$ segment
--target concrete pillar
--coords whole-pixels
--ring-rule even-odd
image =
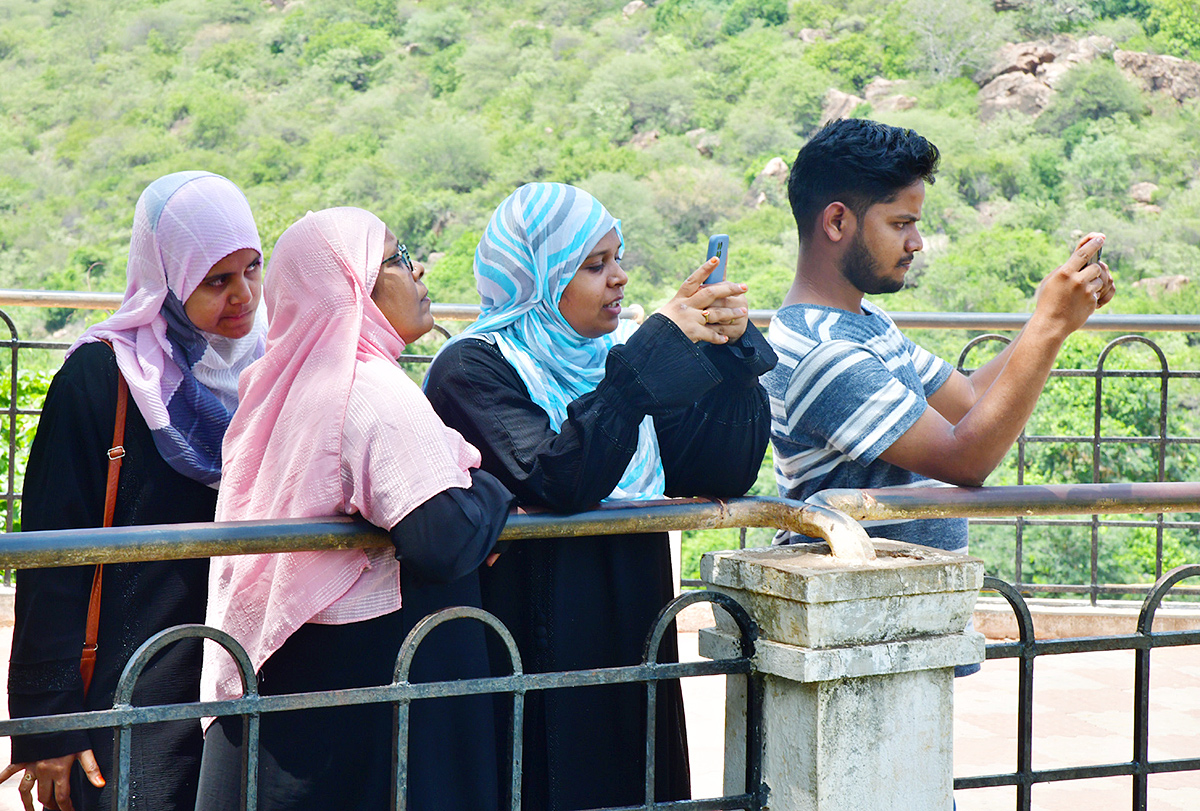
[[[876,541],[877,560],[850,564],[831,556],[822,544],[708,553],[702,559],[702,577],[711,589],[731,595],[747,609],[761,628],[754,663],[764,679],[763,734],[763,782],[769,787],[768,806],[773,811],[951,810],[953,769],[953,665],[983,661],[984,637],[965,628],[983,581],[984,566],[978,559],[890,541]],[[730,677],[726,719],[726,794],[745,791],[745,679]],[[716,628],[700,631],[700,653],[713,659],[736,656],[736,626],[718,609]]]

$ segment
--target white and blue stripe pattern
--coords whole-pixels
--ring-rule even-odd
[[[780,359],[776,368],[761,379],[770,399],[776,479],[782,496],[802,500],[821,490],[835,488],[916,487],[938,486],[942,484],[883,461],[877,458],[915,423],[927,407],[927,397],[937,391],[953,373],[950,365],[908,340],[882,311],[865,301],[862,314],[813,305],[794,305],[781,309],[771,323],[768,337]],[[864,525],[870,534],[959,552],[967,546],[966,521],[959,519],[935,520],[874,522]]]
[[[564,290],[598,241],[613,229],[621,239],[620,223],[593,196],[576,187],[554,183],[534,183],[521,186],[496,209],[476,251],[474,269],[482,304],[481,317],[453,340],[473,337],[494,343],[524,382],[532,400],[547,413],[556,432],[566,418],[567,404],[595,389],[603,377],[608,350],[624,342],[637,326],[624,321],[613,333],[597,338],[582,337],[564,318],[557,307]],[[661,498],[665,491],[665,478],[652,419],[648,415],[639,428],[638,448],[610,500]]]

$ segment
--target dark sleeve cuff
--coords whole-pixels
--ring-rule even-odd
[[[722,381],[722,374],[706,355],[671,321],[662,315],[654,314],[622,345],[609,352],[606,368],[606,379],[618,393],[644,404],[643,412],[652,415],[662,414],[676,408],[689,406]]]
[[[16,674],[10,667],[9,690],[9,713],[12,718],[57,715],[84,710],[82,687],[78,677],[78,663],[67,662],[66,666],[74,668],[75,681],[80,685],[76,690],[24,691],[20,685],[24,668],[19,665],[15,666]],[[12,762],[19,763],[61,757],[91,748],[92,744],[88,733],[82,730],[11,737]]]
[[[451,488],[436,495],[413,510],[391,530],[391,538],[401,565],[423,580],[433,583],[449,583],[477,569],[491,551],[506,522],[514,497],[496,478],[481,470],[472,469],[472,485],[469,489]]]
[[[774,368],[778,360],[776,353],[759,330],[752,324],[747,324],[746,330],[737,341],[723,345],[705,344],[702,351],[727,382],[749,388],[757,385],[759,377]]]

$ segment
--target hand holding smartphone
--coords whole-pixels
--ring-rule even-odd
[[[729,244],[729,236],[722,234],[710,236],[707,255],[707,259],[718,258],[719,262],[717,266],[705,280],[705,284],[712,284],[724,281],[725,277],[727,255]]]

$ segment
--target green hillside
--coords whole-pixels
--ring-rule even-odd
[[[178,0],[108,3],[97,0],[0,1],[0,154],[0,283],[9,287],[120,290],[133,203],[147,182],[168,171],[200,167],[226,174],[247,190],[268,246],[305,209],[341,204],[361,205],[381,215],[420,258],[435,258],[430,287],[441,301],[472,301],[469,261],[477,235],[492,208],[518,183],[542,179],[577,183],[596,193],[626,225],[631,300],[652,306],[700,259],[710,230],[731,233],[733,275],[752,284],[752,305],[775,307],[794,261],[794,233],[779,179],[758,176],[775,156],[788,162],[818,123],[830,88],[860,97],[850,111],[918,129],[943,147],[945,166],[926,207],[927,261],[912,274],[913,289],[888,302],[893,309],[1021,310],[1043,272],[1059,262],[1076,231],[1098,228],[1111,235],[1106,255],[1123,286],[1118,309],[1192,308],[1193,294],[1167,302],[1131,295],[1128,283],[1143,277],[1192,273],[1200,263],[1200,105],[1147,91],[1114,64],[1114,51],[1200,55],[1200,12],[1191,0],[1019,0],[1002,13],[983,0],[832,0],[666,0],[653,4],[563,0],[471,4],[380,0]],[[1053,100],[1041,115],[981,112],[978,78],[1005,41],[1106,37],[1094,57],[1058,78]],[[56,311],[23,314],[26,335],[58,330],[78,315]],[[870,102],[875,77],[903,81]],[[1131,186],[1154,183],[1150,204],[1133,201]]]

